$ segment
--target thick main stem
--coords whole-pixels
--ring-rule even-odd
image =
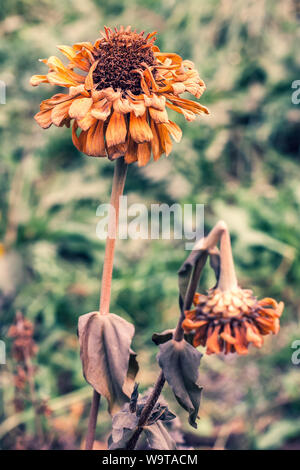
[[[120,197],[122,196],[124,188],[127,171],[127,165],[125,162],[123,157],[119,157],[116,161],[111,194],[109,214],[108,231],[108,236],[106,242],[105,254],[102,278],[99,312],[104,315],[109,313],[110,300],[111,294],[111,286],[113,267],[115,244],[118,230],[119,210]]]
[[[99,308],[99,313],[102,315],[109,314],[110,307],[111,289],[115,245],[118,229],[120,196],[121,197],[123,193],[127,171],[127,165],[124,160],[124,157],[119,157],[115,163],[110,203],[108,229],[108,236],[106,242],[105,254],[103,267],[101,288]],[[86,440],[86,450],[92,450],[94,441],[99,405],[101,396],[98,392],[94,390],[89,419]]]

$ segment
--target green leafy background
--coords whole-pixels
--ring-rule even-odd
[[[33,119],[40,101],[55,93],[51,86],[29,87],[30,75],[45,72],[45,66],[37,60],[57,53],[56,45],[96,39],[104,24],[110,26],[131,24],[139,30],[158,31],[158,44],[162,51],[176,52],[194,62],[208,88],[200,101],[210,109],[211,115],[187,124],[180,115],[175,120],[183,128],[183,138],[169,157],[140,169],[135,165],[130,165],[126,187],[128,202],[161,203],[205,203],[205,229],[209,230],[220,217],[227,222],[231,231],[235,261],[240,284],[255,291],[258,297],[271,296],[286,303],[280,334],[266,340],[262,350],[252,350],[247,357],[228,357],[204,356],[201,363],[203,392],[198,431],[189,427],[186,414],[166,390],[172,411],[179,413],[186,439],[197,448],[300,448],[300,381],[299,366],[291,364],[292,342],[300,338],[299,309],[300,258],[299,253],[300,226],[299,221],[300,192],[299,107],[291,102],[293,80],[300,79],[299,34],[300,9],[298,0],[210,0],[125,0],[2,0],[0,14],[0,77],[7,85],[7,103],[0,106],[0,239],[1,243],[0,274],[0,337],[7,343],[7,366],[0,365],[0,442],[2,448],[15,448],[18,439],[35,434],[30,402],[21,414],[16,414],[12,401],[14,394],[13,376],[15,365],[10,356],[10,342],[5,335],[18,309],[35,323],[35,339],[38,344],[36,382],[38,397],[48,400],[53,413],[45,425],[52,448],[80,448],[86,431],[90,390],[82,376],[76,333],[77,316],[97,309],[105,243],[96,237],[98,203],[108,202],[114,163],[82,156],[72,145],[69,129],[40,129]],[[111,311],[136,324],[134,348],[138,353],[141,370],[138,377],[142,389],[152,385],[159,371],[154,357],[158,350],[151,340],[151,333],[175,326],[178,315],[177,271],[187,254],[182,240],[122,240],[117,245]],[[96,445],[103,449],[111,424],[102,402]],[[203,290],[214,285],[213,273],[207,267],[202,280]]]

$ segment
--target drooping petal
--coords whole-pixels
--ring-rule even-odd
[[[78,125],[81,129],[85,131],[89,129],[91,126],[95,124],[96,120],[96,119],[93,115],[92,117],[91,111],[87,111],[89,112],[81,119],[77,120]]]
[[[137,156],[138,160],[138,165],[140,166],[144,166],[149,162],[151,155],[151,146],[149,142],[146,142],[138,144]]]
[[[132,106],[129,100],[121,97],[120,98],[115,100],[113,103],[114,110],[118,112],[119,113],[126,114],[131,112],[132,108]]]
[[[175,95],[183,94],[186,88],[184,83],[180,82],[176,82],[172,84],[172,88]]]
[[[91,66],[87,76],[86,75],[85,82],[85,87],[87,90],[91,90],[94,88],[93,79],[93,73],[98,64],[98,61],[95,61],[92,66]]]
[[[182,135],[182,131],[179,126],[175,123],[171,121],[166,122],[168,123],[164,123],[164,126],[168,131],[177,143],[178,143],[181,141]]]
[[[219,325],[214,328],[215,327],[210,326],[208,332],[207,340],[206,344],[209,351],[218,354],[221,352],[220,342],[219,341],[219,337],[220,325]]]
[[[236,338],[232,336],[231,327],[230,328],[230,323],[228,323],[224,326],[224,330],[220,335],[222,339],[223,339],[230,344],[235,344],[236,342]]]
[[[147,107],[151,107],[160,111],[162,111],[165,109],[166,99],[163,95],[159,96],[154,93],[150,96],[144,95],[144,100],[145,104]]]
[[[93,116],[97,119],[104,121],[106,120],[109,115],[110,115],[111,111],[112,104],[105,99],[93,104],[91,111],[92,116]]]
[[[252,342],[256,347],[261,348],[263,344],[263,339],[255,326],[245,321],[246,333],[246,338],[249,343]]]
[[[167,123],[168,121],[168,114],[165,108],[163,111],[161,111],[151,107],[149,107],[150,118],[154,120],[157,123]]]
[[[68,100],[56,105],[52,110],[51,116],[53,124],[54,124],[59,127],[63,121],[67,118],[68,118],[69,109],[72,103],[72,101]]]
[[[60,93],[53,96],[49,99],[42,101],[40,106],[40,110],[52,109],[55,105],[71,100],[72,98],[71,96],[67,94]]]
[[[145,114],[146,108],[144,102],[145,101],[131,101],[131,108],[133,112],[136,117],[143,117]]]
[[[165,153],[167,157],[171,152],[172,148],[172,142],[168,131],[164,126],[164,124],[157,124],[156,127],[158,131],[159,135],[160,142],[164,153]]]
[[[233,327],[234,329],[234,335],[236,339],[236,343],[234,345],[236,352],[241,355],[246,355],[248,354],[248,350],[247,346],[248,346],[245,334],[238,324]]]
[[[73,47],[65,45],[59,45],[58,48],[71,62],[73,66],[78,68],[84,71],[88,71],[90,67],[89,61],[85,58],[79,55],[77,51]]]
[[[77,133],[78,125],[76,121],[73,122],[72,131],[72,140],[75,147],[80,151],[82,151],[82,146],[80,141],[77,135]]]
[[[98,121],[87,131],[86,140],[83,150],[87,155],[94,156],[106,156],[105,144],[104,137],[104,133],[103,129],[104,125],[102,121]]]
[[[109,147],[124,143],[126,139],[127,132],[127,128],[125,118],[123,114],[114,111],[109,121],[105,136],[107,145]]]
[[[79,120],[84,118],[84,117],[90,109],[94,101],[90,98],[77,98],[79,99],[75,99],[70,107],[69,111],[69,115],[71,118],[75,118]]]
[[[47,75],[33,75],[30,80],[30,84],[33,86],[37,86],[41,83],[48,83],[48,80]]]
[[[107,151],[108,157],[110,160],[114,160],[120,157],[125,155],[128,147],[128,144],[126,140],[124,143],[118,144],[107,148]]]
[[[159,136],[158,132],[157,131],[155,123],[151,119],[150,126],[151,124],[151,129],[153,136],[151,143],[152,150],[154,161],[157,161],[160,157],[163,152],[163,150],[161,147]]]
[[[153,135],[150,127],[147,121],[146,113],[142,116],[137,117],[133,112],[130,114],[130,118],[129,131],[132,138],[136,143],[150,142],[153,137]]]
[[[71,79],[67,74],[65,74],[58,72],[49,72],[47,76],[48,82],[54,85],[65,87],[77,86],[78,84],[75,80]]]
[[[45,129],[49,128],[52,124],[52,120],[51,116],[52,110],[50,107],[50,109],[44,110],[37,113],[34,117],[34,118],[40,126],[41,127],[44,129]]]
[[[137,161],[137,148],[138,144],[130,137],[129,136],[128,146],[127,150],[125,154],[125,162],[128,164],[132,163]]]

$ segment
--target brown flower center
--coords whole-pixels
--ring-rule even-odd
[[[227,318],[239,317],[250,314],[254,312],[257,301],[253,295],[252,291],[238,288],[233,289],[230,291],[222,291],[216,288],[209,292],[207,297],[203,296],[203,300],[200,300],[196,308],[199,314],[210,315]]]
[[[145,64],[151,67],[157,62],[151,49],[151,44],[148,44],[146,39],[140,34],[133,32],[116,32],[109,37],[109,40],[104,39],[99,42],[97,57],[96,58],[99,62],[93,74],[93,79],[98,89],[102,89],[112,87],[114,90],[121,89],[124,96],[126,91],[130,90],[133,94],[138,95],[142,93],[140,74],[135,70],[145,70]]]

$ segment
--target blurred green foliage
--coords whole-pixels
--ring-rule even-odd
[[[198,431],[190,439],[197,446],[247,448],[299,448],[300,368],[291,363],[292,341],[300,338],[299,310],[300,257],[299,253],[300,165],[300,108],[291,102],[293,80],[299,79],[299,2],[295,0],[212,0],[208,2],[193,0],[84,0],[2,0],[0,15],[0,77],[7,85],[7,103],[0,106],[0,238],[2,255],[0,259],[0,338],[4,339],[18,309],[35,324],[35,338],[39,346],[36,380],[39,397],[50,399],[59,416],[69,417],[72,400],[86,401],[90,396],[82,375],[76,336],[77,316],[97,308],[105,244],[96,238],[96,207],[109,199],[113,165],[110,161],[82,156],[73,146],[69,129],[41,130],[33,119],[40,101],[55,93],[51,86],[29,87],[31,74],[44,72],[46,67],[37,60],[57,53],[56,45],[96,39],[104,24],[110,26],[130,24],[140,30],[158,30],[158,44],[162,51],[176,52],[194,61],[208,87],[200,101],[210,109],[212,115],[187,124],[181,116],[173,116],[184,131],[182,142],[175,145],[172,155],[142,169],[130,165],[126,187],[129,202],[162,203],[205,203],[205,227],[208,231],[220,217],[227,221],[232,234],[233,248],[240,284],[253,289],[259,297],[271,296],[286,303],[280,335],[266,340],[264,348],[245,357],[204,357],[202,369],[204,394]],[[117,245],[111,310],[134,323],[137,331],[134,347],[139,354],[141,369],[139,380],[144,387],[152,384],[158,371],[155,361],[156,348],[151,341],[151,333],[175,325],[178,314],[177,270],[187,254],[181,241],[122,240]],[[8,418],[16,416],[13,404],[13,364],[8,352],[8,365],[1,366],[0,401],[0,435],[2,448],[13,448],[25,420],[31,433],[30,404],[18,427],[9,427]],[[74,437],[77,447],[83,439],[88,410],[85,406]],[[108,416],[102,411],[97,440],[104,441],[110,425]],[[186,415],[178,409],[170,393],[165,391],[173,409],[180,414],[184,429],[189,432]],[[203,289],[214,285],[213,276],[207,268],[202,279]]]

